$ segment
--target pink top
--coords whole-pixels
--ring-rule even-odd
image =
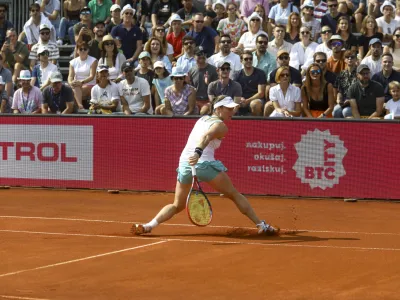
[[[261,4],[264,7],[265,11],[265,16],[268,17],[269,13],[269,0],[243,0],[241,7],[241,15],[246,17],[246,18],[250,16],[254,11],[255,7],[257,4]]]
[[[32,86],[28,94],[24,94],[22,91],[22,88],[18,89],[14,94],[12,106],[13,111],[14,110],[18,109],[20,113],[31,113],[35,111],[39,108],[40,108],[43,102],[43,97],[41,92],[39,88]]]

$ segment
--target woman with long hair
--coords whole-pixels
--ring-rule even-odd
[[[240,18],[237,17],[237,6],[234,2],[228,3],[227,13],[228,17],[219,21],[217,29],[220,35],[227,34],[231,37],[231,48],[237,47],[241,36],[247,31],[247,27],[245,22]]]
[[[155,62],[160,61],[164,63],[165,67],[168,70],[169,74],[172,70],[172,65],[170,59],[165,54],[165,50],[163,46],[162,47],[162,42],[157,38],[152,36],[146,44],[144,50],[145,51],[150,52],[152,65],[156,64],[155,63]]]
[[[299,13],[295,12],[293,12],[289,15],[288,20],[288,22],[286,28],[286,33],[284,39],[287,42],[294,44],[300,41],[300,29],[302,25],[301,19]]]
[[[361,34],[358,39],[359,46],[358,49],[360,59],[364,58],[367,54],[369,50],[369,43],[373,38],[377,38],[382,41],[383,39],[383,34],[380,32],[378,32],[378,26],[374,17],[367,15],[364,19],[362,23],[360,32]]]
[[[101,51],[101,57],[98,64],[101,65],[108,65],[109,78],[111,81],[118,82],[122,80],[123,76],[121,71],[121,67],[126,60],[124,54],[119,52],[116,43],[111,35],[106,35],[103,39],[99,44],[99,47]]]
[[[169,58],[170,62],[172,62],[174,58],[174,49],[172,45],[168,43],[168,42],[166,39],[166,35],[165,28],[161,25],[157,25],[157,27],[153,28],[152,31],[152,37],[155,37],[159,39],[157,40],[160,40],[162,44],[162,47],[166,53],[167,57]],[[145,48],[148,42],[151,42],[149,41],[145,44]]]
[[[391,53],[393,57],[393,67],[396,71],[400,71],[400,27],[397,27],[394,32],[392,40],[389,45],[385,46],[383,52],[384,53]]]
[[[152,90],[152,95],[154,96],[155,108],[155,114],[159,115],[162,114],[162,110],[165,106],[164,102],[165,98],[165,92],[166,88],[172,85],[172,81],[170,77],[170,73],[166,69],[164,63],[158,60],[154,65],[154,74]]]
[[[291,50],[290,55],[290,66],[297,69],[301,71],[304,76],[306,67],[302,66],[308,61],[312,60],[313,55],[315,52],[318,44],[311,40],[311,31],[308,27],[302,26],[300,30],[300,40],[298,43],[294,44]]]
[[[349,18],[346,16],[342,16],[338,19],[337,26],[337,34],[341,36],[344,42],[344,44],[343,48],[347,50],[357,51],[358,46],[358,42],[356,36],[354,36],[351,32],[351,24]]]
[[[261,27],[263,31],[268,32],[268,15],[266,15],[264,6],[260,4],[257,4],[254,9],[254,12],[258,13],[263,20],[261,24]]]
[[[333,87],[331,83],[327,83],[323,75],[323,71],[321,67],[318,63],[312,63],[307,69],[305,82],[301,89],[301,95],[302,99],[303,111],[306,117],[313,118],[332,118],[332,113],[334,106],[334,100]]]

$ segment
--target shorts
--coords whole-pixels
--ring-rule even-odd
[[[199,181],[208,182],[212,181],[219,173],[227,171],[227,168],[221,163],[223,162],[216,160],[218,161],[207,161],[196,164],[196,171]],[[178,172],[177,179],[181,184],[188,184],[192,183],[192,172],[191,167],[188,162],[184,162],[179,164],[179,166],[176,171]]]

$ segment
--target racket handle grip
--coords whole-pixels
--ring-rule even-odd
[[[192,175],[195,176],[196,176],[196,171],[195,166],[191,166],[192,171]]]

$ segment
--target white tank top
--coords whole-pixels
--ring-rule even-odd
[[[179,163],[188,162],[190,156],[194,154],[195,149],[199,143],[200,140],[213,124],[222,122],[223,121],[216,117],[204,116],[198,120],[192,130],[190,134],[186,145],[182,152],[180,158]],[[198,162],[211,161],[215,161],[214,154],[215,150],[220,147],[221,140],[215,139],[209,143],[205,149],[203,149],[203,153]]]

